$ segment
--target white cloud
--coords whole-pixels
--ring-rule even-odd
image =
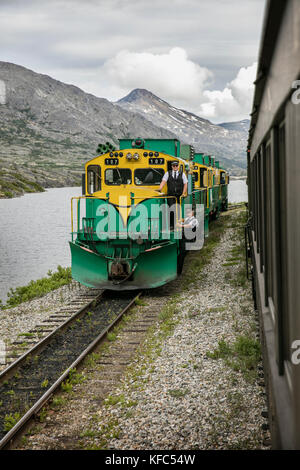
[[[212,91],[207,90],[203,93],[205,100],[200,106],[197,113],[216,122],[230,120],[234,121],[243,119],[248,116],[251,110],[254,87],[253,83],[256,77],[257,63],[255,63],[250,66],[241,68],[238,73],[235,79],[233,80],[221,91],[216,90]]]
[[[186,51],[182,48],[176,47],[171,49],[168,53],[155,54],[148,52],[137,53],[126,50],[121,51],[113,58],[105,62],[102,73],[108,82],[115,87],[119,87],[119,94],[118,98],[135,88],[145,88],[162,98],[172,101],[176,100],[176,103],[186,103],[192,100],[198,100],[202,95],[204,89],[208,84],[212,77],[212,73],[206,68],[200,66],[196,63],[189,60]]]
[[[102,67],[98,68],[99,81],[87,77],[83,88],[99,96],[106,96],[111,100],[116,100],[123,97],[135,88],[145,88],[176,107],[181,107],[200,116],[216,122],[241,120],[248,117],[251,110],[257,63],[247,67],[241,67],[235,78],[221,90],[211,90],[210,88],[214,75],[208,68],[204,67],[189,59],[187,53],[183,48],[175,47],[167,53],[156,54],[148,52],[139,53],[122,50],[111,59],[107,60]]]
[[[96,69],[86,67],[79,70],[71,69],[67,72],[59,69],[52,70],[50,75],[57,77],[63,75],[62,80],[68,83],[74,83],[73,79],[75,74],[80,87],[85,91],[100,97],[105,97],[112,101],[116,101],[129,93],[135,88],[145,88],[172,105],[187,110],[216,123],[241,120],[247,118],[251,112],[257,64],[240,68],[235,78],[222,89],[210,89],[215,76],[209,69],[200,65],[188,58],[186,51],[182,48],[177,47],[172,49],[167,53],[156,54],[148,52],[137,53],[123,50]]]
[[[37,0],[0,0],[1,60],[16,63],[78,86],[86,91],[111,100],[117,100],[136,87],[146,88],[176,106],[184,108],[215,121],[225,120],[247,115],[251,108],[252,90],[244,86],[249,67],[244,69],[232,80],[240,67],[252,64],[257,56],[260,31],[265,0],[164,0],[125,0],[55,0],[44,2]]]

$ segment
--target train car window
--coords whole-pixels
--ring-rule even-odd
[[[130,169],[117,168],[114,168],[110,169],[106,169],[105,172],[105,183],[108,185],[118,185],[125,184],[123,185],[131,184],[132,180],[132,176],[131,171]]]
[[[199,178],[198,172],[196,171],[197,172],[193,172],[194,177],[194,181],[197,182]]]
[[[207,185],[204,178],[205,178],[205,177],[207,170],[205,168],[201,168],[200,171],[200,187],[206,187]]]
[[[164,169],[158,168],[146,168],[144,169],[136,169],[134,173],[134,181],[136,185],[160,185],[161,182],[164,174],[165,173]]]
[[[87,168],[87,191],[89,194],[93,194],[94,192],[102,190],[101,189],[101,167],[98,165],[89,165]]]
[[[220,177],[220,184],[222,185],[226,184],[225,172],[221,172]]]

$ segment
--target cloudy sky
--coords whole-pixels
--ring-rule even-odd
[[[16,63],[67,83],[71,83],[94,95],[117,101],[135,88],[145,88],[171,104],[191,111],[214,122],[233,121],[247,118],[251,108],[265,0],[46,0],[0,0],[0,60]]]

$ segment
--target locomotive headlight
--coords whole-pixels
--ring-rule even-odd
[[[127,160],[131,160],[132,158],[132,154],[131,153],[127,153],[126,158]]]
[[[139,159],[139,154],[137,153],[136,152],[133,156],[134,159],[137,160]]]

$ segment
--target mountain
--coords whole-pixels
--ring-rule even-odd
[[[144,136],[150,138],[175,138],[174,134],[166,129],[160,128],[139,114],[131,112],[116,106],[107,100],[87,93],[75,86],[65,84],[46,75],[36,73],[26,68],[8,62],[0,62],[0,196],[11,196],[41,189],[40,184],[44,187],[54,187],[80,184],[82,170],[85,162],[94,156],[98,143],[109,141],[117,146],[118,138]]]
[[[213,154],[235,175],[245,174],[246,163],[245,154],[247,121],[217,125],[186,111],[175,108],[148,91],[139,89],[134,90],[127,96],[116,103],[88,94],[75,86],[66,84],[18,65],[0,61],[0,197],[10,197],[27,192],[41,191],[45,187],[55,187],[80,184],[84,163],[95,155],[98,142],[108,142],[118,145],[118,138],[138,137],[151,138],[177,138],[186,143],[192,143],[198,151]]]
[[[241,121],[222,123],[217,125],[220,126],[228,130],[241,132],[246,134],[247,137],[250,125],[250,121],[249,119],[245,119]]]
[[[144,117],[157,126],[173,132],[177,135],[178,139],[186,143],[193,144],[196,151],[215,155],[232,173],[237,175],[246,174],[246,150],[247,134],[250,121],[246,120],[234,123],[225,123],[218,125],[211,122],[185,110],[176,108],[147,90],[141,89],[136,89],[115,103],[120,107],[139,114]]]

